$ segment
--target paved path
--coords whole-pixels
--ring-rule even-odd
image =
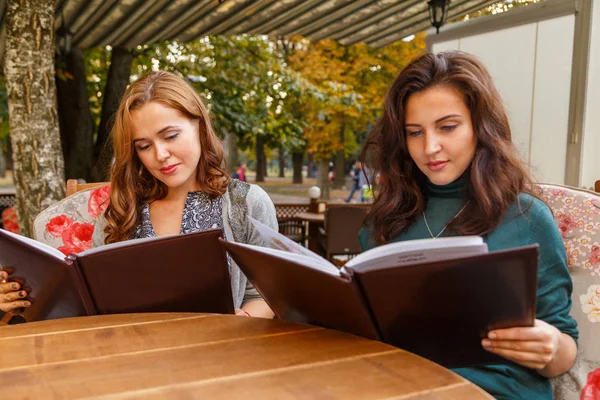
[[[308,204],[309,200],[308,196],[303,197],[299,196],[286,195],[282,194],[272,193],[268,193],[271,199],[275,204],[282,203],[291,203],[304,204],[304,203]]]

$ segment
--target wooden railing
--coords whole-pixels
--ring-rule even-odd
[[[302,204],[298,203],[279,203],[275,205],[277,221],[281,221],[291,219],[297,214],[301,212],[307,212],[309,209],[309,204],[305,203]]]

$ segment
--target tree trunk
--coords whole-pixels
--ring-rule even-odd
[[[345,182],[345,151],[344,147],[345,139],[344,137],[345,133],[345,124],[343,121],[340,128],[339,137],[340,142],[341,146],[341,149],[337,150],[336,154],[335,169],[334,188],[340,189],[344,186]]]
[[[307,175],[306,173],[307,178],[314,178],[316,177],[315,172],[314,165],[315,167],[315,162],[314,157],[312,153],[309,153],[308,156],[307,171]]]
[[[279,149],[279,177],[284,179],[285,175],[285,166],[286,162],[285,153],[283,146],[280,146]]]
[[[0,150],[0,178],[5,178],[6,176],[6,162],[5,155],[3,150]]]
[[[14,164],[12,158],[12,146],[10,140],[9,140],[7,144],[7,149],[5,153],[4,152],[7,169],[13,171],[14,171]]]
[[[264,161],[262,165],[263,165],[263,176],[264,178],[268,177],[268,167],[267,162],[266,153],[264,150],[264,145],[263,147]]]
[[[318,160],[317,186],[321,189],[321,195],[320,199],[325,200],[329,200],[330,196],[329,195],[329,183],[328,179],[329,161],[325,160]]]
[[[109,179],[109,170],[113,154],[112,144],[109,139],[109,135],[112,128],[113,120],[121,100],[129,82],[133,57],[131,50],[121,47],[113,47],[111,54],[111,62],[103,95],[102,113],[96,141],[94,149],[94,155],[95,163],[92,176],[95,181],[105,181]]]
[[[303,184],[302,170],[303,156],[303,152],[299,151],[295,151],[292,153],[293,171],[293,184]]]
[[[88,181],[91,177],[93,146],[93,137],[95,125],[89,106],[89,96],[87,91],[86,82],[84,57],[82,51],[77,48],[73,48],[65,57],[66,64],[64,72],[56,76],[56,84],[58,104],[58,110],[60,129],[65,166],[65,172],[66,178],[81,178]]]
[[[264,148],[264,141],[261,135],[256,136],[256,177],[255,182],[264,182],[266,174],[266,158]]]
[[[226,171],[230,176],[236,171],[238,162],[238,154],[237,137],[235,133],[224,131],[225,135],[224,141],[224,147],[226,163]]]
[[[65,193],[64,168],[56,104],[56,88],[54,82],[54,0],[8,0],[6,7],[6,49],[4,63],[8,100],[14,168],[13,173],[16,189],[16,198],[19,224],[21,234],[31,237],[33,220],[40,211],[63,198]]]

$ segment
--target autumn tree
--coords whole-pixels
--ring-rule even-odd
[[[358,138],[363,135],[378,118],[383,106],[383,99],[388,87],[399,72],[410,60],[424,50],[424,35],[419,35],[409,43],[400,41],[377,50],[362,43],[350,46],[344,46],[333,40],[324,40],[314,44],[299,38],[293,38],[295,51],[289,58],[290,67],[297,71],[310,82],[323,91],[325,97],[307,106],[306,120],[311,128],[305,131],[305,137],[308,142],[308,149],[319,162],[320,175],[319,184],[322,190],[322,197],[327,198],[328,193],[326,175],[328,163],[334,153],[336,158],[336,178],[338,187],[343,184],[345,173],[345,157],[355,153],[359,146]]]
[[[266,170],[265,147],[278,149],[280,154],[292,154],[294,169],[294,182],[301,182],[301,170],[304,153],[308,148],[313,158],[320,161],[322,171],[326,169],[332,154],[337,152],[338,180],[344,179],[344,159],[356,153],[361,139],[380,113],[386,88],[402,66],[424,47],[421,38],[409,44],[402,42],[380,49],[373,49],[363,44],[345,47],[334,41],[324,41],[314,44],[300,38],[271,40],[264,36],[241,35],[232,37],[210,36],[188,43],[164,42],[136,47],[131,69],[132,80],[153,70],[169,70],[182,76],[203,96],[210,108],[215,128],[225,142],[228,171],[233,173],[239,149],[254,149],[257,162],[257,181],[261,181]],[[103,90],[110,50],[100,49],[88,62],[88,88],[92,113],[97,125],[100,118],[101,102],[105,98]],[[97,152],[102,137],[99,132],[95,147]],[[322,181],[323,193],[328,193]]]
[[[481,9],[456,19],[450,22],[458,22],[480,17],[483,16],[493,14],[498,14],[504,12],[506,12],[518,7],[527,6],[531,4],[538,3],[545,0],[514,0],[506,1],[507,0],[494,3]]]
[[[291,71],[282,63],[274,43],[264,36],[239,35],[234,37],[210,36],[188,43],[168,42],[145,46],[139,51],[151,60],[140,57],[134,58],[132,70],[135,77],[144,74],[153,69],[169,70],[182,76],[203,96],[210,108],[215,128],[225,141],[228,171],[233,173],[238,149],[255,148],[257,163],[257,181],[263,181],[266,168],[265,147],[278,148],[294,141],[301,141],[305,124],[293,114],[287,104],[302,95],[304,81],[298,74]]]

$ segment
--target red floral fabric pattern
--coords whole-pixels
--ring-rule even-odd
[[[555,187],[548,185],[542,185],[542,198],[551,208],[562,236],[565,242],[565,246],[569,260],[569,267],[578,267],[587,270],[592,276],[600,277],[600,234],[600,196],[588,192]]]
[[[109,203],[110,193],[110,186],[103,186],[102,188],[91,190],[90,197],[88,203],[88,214],[94,218],[98,218],[106,209]]]
[[[79,253],[91,248],[93,231],[97,220],[107,208],[110,198],[110,185],[78,192],[51,206],[38,215],[34,222],[34,234],[36,239],[54,247],[66,255]]]
[[[92,236],[94,229],[94,224],[84,223],[83,224],[75,222],[71,224],[68,228],[64,230],[61,236],[64,244],[65,245],[60,247],[57,249],[67,255],[73,253],[78,253],[91,248],[92,240]]]
[[[588,374],[586,386],[584,388],[581,393],[580,400],[600,400],[600,367],[594,371]]]
[[[551,208],[560,231],[563,238],[568,259],[568,265],[573,283],[572,305],[571,314],[577,321],[579,330],[578,353],[574,366],[567,373],[552,379],[555,400],[600,400],[600,326],[600,194],[565,186],[547,185],[540,185],[542,198]]]
[[[19,234],[19,229],[16,210],[14,207],[8,207],[2,211],[2,224],[4,229],[11,232]]]
[[[67,229],[73,224],[73,220],[67,216],[63,214],[55,217],[50,220],[46,226],[46,230],[53,236],[58,238],[62,236],[63,232]]]

